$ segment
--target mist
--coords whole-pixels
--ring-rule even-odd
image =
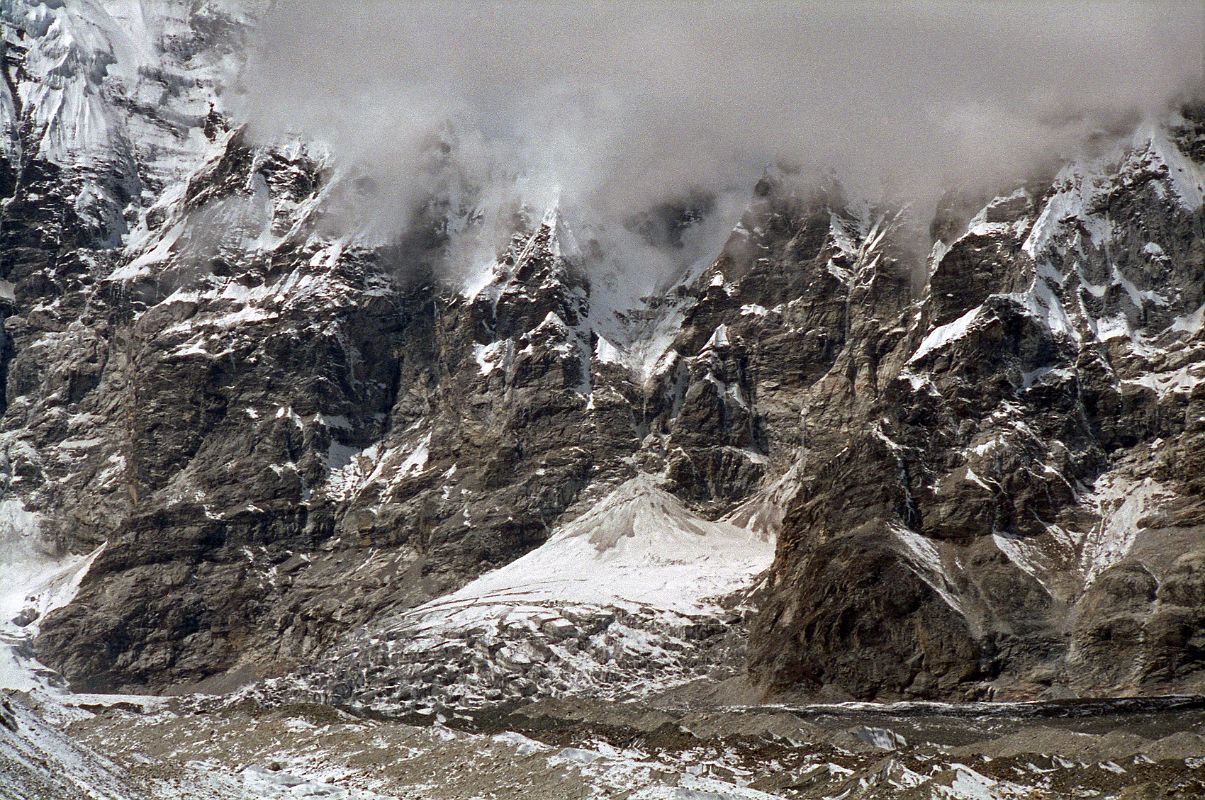
[[[786,164],[810,174],[832,174],[858,196],[910,198],[925,206],[947,187],[980,188],[1022,178],[1038,164],[1074,155],[1201,90],[1205,17],[1200,3],[910,3],[490,2],[476,3],[280,0],[266,18],[233,108],[263,141],[296,135],[326,143],[343,168],[372,178],[372,199],[347,215],[380,230],[401,230],[430,197],[464,198],[495,212],[518,201],[538,208],[557,197],[575,216],[604,228],[639,211],[694,193],[720,198],[713,216],[737,214],[752,185],[769,165]]]

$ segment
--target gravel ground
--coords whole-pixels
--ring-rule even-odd
[[[129,799],[333,798],[339,800],[422,798],[426,800],[628,798],[634,800],[765,800],[769,798],[1205,798],[1205,703],[1198,700],[1119,706],[919,707],[858,708],[827,706],[672,709],[577,700],[546,701],[454,719],[368,719],[319,704],[266,706],[248,699],[184,698],[148,703],[54,705],[45,699],[12,693],[7,697],[16,731],[0,727],[0,797],[39,800],[91,797]]]

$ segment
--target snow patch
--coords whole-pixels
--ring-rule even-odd
[[[1143,386],[1152,390],[1161,398],[1170,394],[1190,393],[1198,385],[1205,381],[1205,363],[1194,363],[1172,371],[1149,373],[1137,378],[1124,380],[1123,383]]]
[[[1097,526],[1086,534],[1081,545],[1080,567],[1085,577],[1085,585],[1090,585],[1102,572],[1121,561],[1129,554],[1141,531],[1140,522],[1145,515],[1155,510],[1161,501],[1172,496],[1157,482],[1148,478],[1136,484],[1115,476],[1106,476],[1097,480],[1087,502],[1096,508],[1100,520]]]
[[[973,324],[983,310],[983,306],[978,306],[966,312],[954,321],[938,327],[931,331],[922,341],[916,352],[910,358],[908,363],[912,364],[923,358],[929,353],[942,347],[966,335],[971,329]]]
[[[509,362],[513,352],[513,339],[504,339],[486,345],[474,344],[474,356],[479,369],[479,373],[484,377],[488,376],[499,367],[505,367]]]
[[[1145,138],[1145,152],[1151,159],[1165,165],[1167,172],[1167,180],[1182,205],[1191,212],[1202,207],[1205,191],[1202,186],[1205,181],[1200,165],[1184,154],[1169,138],[1165,130],[1160,126],[1151,124],[1139,131],[1135,138],[1136,144]]]
[[[901,526],[893,526],[892,531],[905,548],[904,554],[913,567],[913,571],[927,584],[956,612],[963,614],[962,606],[953,590],[953,585],[936,547],[930,539]]]
[[[557,531],[545,544],[525,556],[470,583],[458,592],[416,609],[411,615],[441,617],[448,622],[462,614],[497,614],[499,608],[523,604],[581,604],[630,608],[651,607],[686,614],[719,613],[709,598],[723,596],[746,586],[754,576],[769,566],[774,544],[767,538],[725,522],[710,522],[691,513],[678,499],[656,486],[652,478],[642,474],[624,483],[585,514]]]
[[[1194,312],[1188,315],[1177,317],[1170,326],[1171,330],[1190,334],[1194,335],[1200,332],[1205,324],[1205,303]]]
[[[428,433],[423,438],[413,452],[412,451],[398,469],[398,473],[403,476],[414,474],[422,472],[425,467],[429,457],[429,449],[431,442],[432,434]]]
[[[604,336],[598,335],[595,349],[595,357],[600,363],[609,364],[624,364],[624,355],[621,350],[607,340]]]
[[[720,324],[713,332],[705,344],[703,349],[712,348],[719,348],[729,346],[729,339],[726,324]]]
[[[47,683],[39,674],[47,671],[26,654],[28,642],[38,633],[38,622],[52,611],[71,603],[92,564],[104,549],[103,544],[88,555],[55,555],[42,537],[39,516],[26,510],[18,500],[0,500],[0,687],[28,691],[47,688]]]

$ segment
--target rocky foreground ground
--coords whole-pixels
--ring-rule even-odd
[[[1205,796],[1205,702],[1202,698],[1005,705],[894,704],[781,707],[705,707],[677,702],[635,705],[559,700],[453,718],[370,719],[320,705],[266,705],[251,699],[203,698],[149,699],[77,696],[59,699],[40,693],[6,695],[0,739],[0,797],[27,800],[182,798],[338,798],[348,800],[523,798],[529,799],[624,798],[632,800],[770,800],[780,798],[1192,798]]]

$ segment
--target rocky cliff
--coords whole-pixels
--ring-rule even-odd
[[[1151,692],[1200,689],[1201,644],[1202,448],[1202,304],[1201,109],[1197,106],[1165,128],[1140,129],[1122,155],[1063,168],[1051,183],[1026,186],[991,200],[965,222],[953,197],[934,222],[924,297],[903,307],[860,303],[864,346],[847,352],[803,396],[817,418],[814,441],[801,451],[801,489],[788,507],[766,603],[753,634],[753,673],[781,688],[833,689],[863,698],[886,692],[921,695]]]
[[[224,110],[221,87],[255,10],[241,3],[152,2],[134,18],[90,0],[71,7],[5,3],[0,227],[4,400],[0,439],[4,535],[51,540],[60,551],[95,555],[73,603],[30,618],[38,657],[80,688],[153,691],[285,676],[326,698],[402,705],[615,690],[747,673],[758,691],[844,698],[986,698],[1189,692],[1205,689],[1205,214],[1202,210],[1205,109],[1192,105],[1139,129],[1106,153],[981,197],[950,191],[930,225],[910,209],[850,199],[836,183],[771,169],[755,184],[737,226],[699,261],[684,244],[711,211],[705,197],[633,212],[630,231],[677,256],[675,271],[650,288],[631,278],[642,265],[617,263],[604,234],[558,205],[516,208],[509,238],[489,264],[448,264],[456,234],[482,221],[474,202],[433,197],[401,239],[349,233],[332,210],[347,191],[372,194],[316,143],[256,141]],[[576,576],[575,588],[533,589],[533,580]],[[456,161],[455,138],[440,143],[439,158]],[[457,602],[489,612],[463,616]]]

